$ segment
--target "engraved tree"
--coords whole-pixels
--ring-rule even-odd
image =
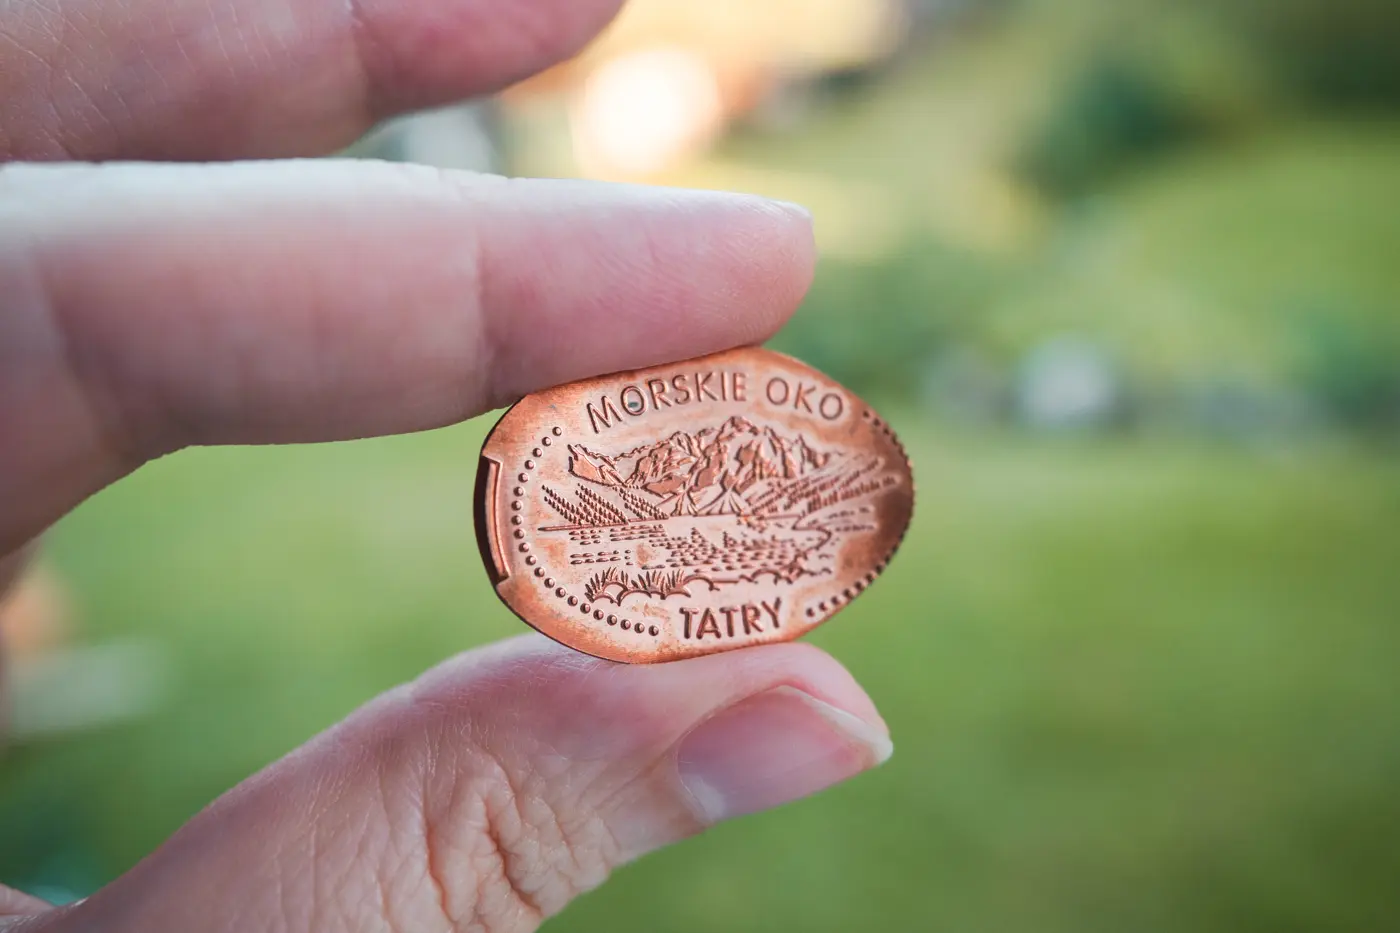
[[[643,520],[652,521],[664,521],[667,516],[652,504],[633,491],[624,487],[619,487],[616,491],[626,507]]]
[[[545,485],[542,489],[542,495],[547,505],[567,521],[576,525],[584,525],[588,524],[584,519],[582,512],[574,505],[568,502],[553,489]]]
[[[589,489],[580,487],[575,491],[583,507],[584,514],[593,520],[590,524],[602,525],[613,524],[625,524],[627,520],[625,515],[612,504]]]

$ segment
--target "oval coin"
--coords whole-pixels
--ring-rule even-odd
[[[565,645],[597,657],[632,663],[665,661],[798,637],[825,621],[864,591],[885,568],[911,521],[914,491],[909,459],[891,429],[859,398],[831,379],[790,357],[760,348],[744,348],[678,363],[594,378],[532,394],[508,409],[484,443],[477,481],[476,522],[483,559],[500,599],[527,624]]]

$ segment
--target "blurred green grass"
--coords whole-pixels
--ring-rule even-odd
[[[893,418],[915,458],[920,497],[911,536],[884,579],[812,639],[845,661],[880,703],[896,738],[897,754],[882,770],[814,799],[730,825],[629,868],[551,925],[554,930],[1228,930],[1377,929],[1400,908],[1400,685],[1400,464],[1349,445],[1270,453],[1142,440],[1079,442],[943,435],[910,414]],[[125,869],[215,795],[376,694],[454,652],[522,629],[489,591],[473,544],[470,499],[476,454],[485,423],[425,435],[318,447],[189,451],[154,464],[80,508],[52,537],[52,555],[79,597],[85,631],[96,641],[139,632],[163,640],[178,664],[173,696],[155,715],[132,726],[13,750],[0,777],[0,880],[23,881],[41,864],[88,864],[93,883]]]

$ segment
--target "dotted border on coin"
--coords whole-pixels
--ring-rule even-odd
[[[809,604],[804,611],[805,618],[814,619],[820,614],[824,616],[852,601],[881,575],[904,539],[904,533],[899,538],[871,571],[855,583],[819,602],[815,607]],[[903,459],[906,469],[906,474],[912,477],[912,465],[906,449],[889,425],[871,410],[865,408],[862,412],[862,419],[873,428],[880,431]],[[905,531],[913,523],[912,500],[910,519]]]
[[[544,567],[538,565],[538,560],[532,553],[525,558],[527,566],[533,567],[533,575],[541,581],[547,593],[564,602],[570,607],[578,609],[584,616],[591,616],[598,621],[606,620],[608,625],[658,638],[660,630],[656,624],[637,623],[627,618],[620,619],[614,614],[605,614],[587,601],[571,594],[563,586],[558,586],[553,578],[548,576]],[[523,464],[524,470],[518,476],[518,480],[522,485],[514,488],[510,507],[513,512],[518,513],[524,509],[524,484],[528,482],[530,473],[539,466],[535,459],[526,459]],[[541,438],[541,446],[530,451],[533,458],[543,458],[544,452],[542,448],[552,446],[554,439],[562,437],[563,430],[555,425],[549,433]],[[518,547],[519,551],[527,554],[531,549],[529,543],[522,541]],[[510,523],[517,526],[523,524],[523,518],[518,514],[514,514]],[[523,529],[517,528],[513,535],[518,539],[525,537]]]

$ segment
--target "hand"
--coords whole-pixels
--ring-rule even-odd
[[[814,260],[809,219],[800,210],[750,197],[492,178],[373,163],[283,161],[218,165],[13,165],[0,174],[0,576],[12,576],[20,552],[70,507],[153,458],[192,444],[309,442],[433,428],[472,416],[537,387],[763,340],[791,313],[808,284]],[[527,931],[624,862],[725,819],[806,795],[880,762],[891,749],[884,725],[864,693],[835,661],[807,645],[772,646],[654,667],[613,666],[527,636],[459,657],[382,697],[217,801],[127,875],[82,903],[57,909],[0,888],[0,931]],[[495,89],[574,51],[613,14],[616,0],[21,0],[0,8],[0,150],[13,160],[206,159],[283,156],[325,151],[350,140],[384,114]]]

